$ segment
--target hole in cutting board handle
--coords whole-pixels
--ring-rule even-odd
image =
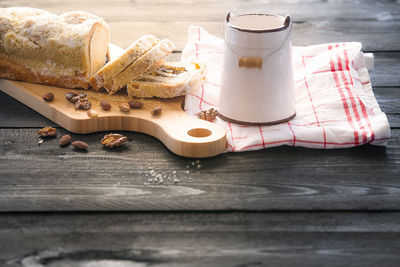
[[[193,137],[198,137],[198,138],[210,136],[212,134],[211,130],[204,128],[192,128],[194,129],[190,129],[187,133],[189,133],[187,134]]]

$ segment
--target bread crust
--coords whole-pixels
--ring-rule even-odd
[[[115,77],[131,64],[139,58],[154,46],[158,41],[156,37],[152,35],[146,35],[136,41],[127,48],[124,53],[114,60],[108,63],[104,66],[96,73],[90,78],[89,82],[94,90],[98,90],[102,88],[106,84],[110,84]],[[111,88],[105,87],[105,88],[111,94]]]
[[[18,63],[16,63],[9,59],[0,56],[0,78],[1,78],[19,81],[24,81],[28,82],[48,85],[67,88],[79,88],[88,89],[89,84],[86,80],[86,75],[81,73],[77,73],[73,76],[67,75],[55,75],[48,72],[35,69],[28,68]]]
[[[14,7],[16,8],[0,8],[0,61],[1,67],[0,78],[12,79],[70,88],[88,88],[89,77],[102,66],[106,63],[108,52],[109,30],[103,19],[85,12],[67,12],[59,16],[40,9]]]
[[[171,53],[175,49],[175,45],[168,39],[164,39],[159,42],[142,56],[132,63],[127,67],[113,79],[109,81],[105,81],[104,86],[108,90],[110,94],[114,94],[129,83],[147,71],[151,68],[157,66],[161,63],[162,59]]]

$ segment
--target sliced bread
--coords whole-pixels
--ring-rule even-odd
[[[205,81],[205,66],[201,64],[195,63],[169,62],[162,62],[158,68],[153,68],[138,78],[128,83],[127,88],[128,95],[132,97],[147,98],[153,97],[166,98],[171,98],[185,94],[185,92],[196,89],[201,83]]]
[[[106,85],[112,84],[112,80],[125,69],[157,44],[158,40],[155,36],[151,35],[147,35],[142,37],[129,46],[119,57],[111,61],[105,65],[96,73],[90,78],[89,82],[93,89],[98,90],[103,87],[111,94],[114,93],[113,88]]]
[[[109,91],[110,95],[116,92],[129,83],[143,74],[151,68],[153,68],[159,65],[162,59],[168,55],[175,49],[175,45],[171,41],[164,39],[156,44],[142,56],[133,62],[128,66],[113,79],[104,82],[104,87]]]

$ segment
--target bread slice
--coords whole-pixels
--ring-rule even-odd
[[[13,7],[11,8],[0,8],[0,78],[18,80],[70,88],[89,88],[89,77],[106,63],[108,55],[109,31],[108,26],[102,18],[80,11],[69,12],[58,15],[39,9],[24,7]]]
[[[201,83],[205,81],[205,66],[201,64],[195,63],[169,62],[162,62],[161,66],[157,68],[153,68],[138,78],[127,85],[127,89],[128,95],[132,97],[147,98],[153,97],[166,98],[170,98],[182,95],[191,90],[195,90]]]
[[[93,89],[98,90],[103,87],[110,93],[113,93],[110,88],[105,87],[105,84],[110,84],[115,77],[131,64],[143,55],[155,45],[157,44],[158,40],[155,36],[151,35],[145,35],[136,41],[132,44],[117,58],[111,61],[104,66],[96,73],[90,78],[89,82]]]
[[[143,74],[151,68],[156,66],[160,63],[162,59],[168,55],[175,49],[175,45],[168,39],[164,39],[157,43],[152,48],[139,58],[128,66],[113,79],[104,82],[104,86],[110,94],[114,94],[133,80]]]

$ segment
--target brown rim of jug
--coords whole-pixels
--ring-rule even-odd
[[[248,122],[236,120],[229,118],[219,113],[218,114],[219,117],[225,121],[227,121],[233,123],[244,125],[255,126],[267,126],[274,125],[289,121],[296,117],[296,111],[295,113],[288,117],[280,120],[267,122]]]

